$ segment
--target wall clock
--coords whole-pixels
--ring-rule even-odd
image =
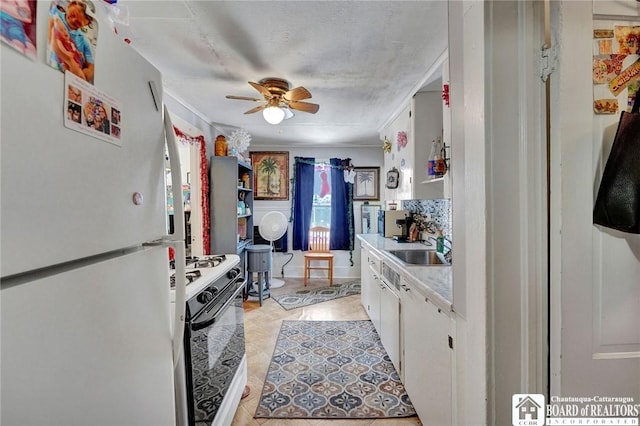
[[[391,189],[396,189],[398,186],[399,176],[399,172],[394,166],[391,170],[387,171],[386,178],[386,188]]]

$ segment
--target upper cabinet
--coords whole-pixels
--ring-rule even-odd
[[[384,179],[388,171],[394,168],[399,171],[399,175],[397,188],[385,188],[385,200],[431,199],[450,198],[449,174],[445,173],[444,178],[436,179],[428,176],[428,163],[433,141],[439,139],[449,148],[448,128],[450,121],[448,117],[449,109],[443,99],[442,83],[436,90],[419,92],[412,98],[393,121],[381,131],[380,138],[390,142],[391,150],[384,154]],[[448,85],[448,60],[442,66],[442,80]]]

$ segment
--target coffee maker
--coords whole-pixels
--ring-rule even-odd
[[[393,235],[393,239],[396,241],[403,242],[410,240],[409,235],[409,231],[413,222],[411,215],[406,215],[404,219],[396,219],[396,225],[401,231],[401,235]]]
[[[396,221],[401,219],[404,220],[407,216],[411,216],[408,210],[380,210],[379,213],[379,223],[378,228],[379,232],[383,237],[390,238],[399,233],[398,225]]]

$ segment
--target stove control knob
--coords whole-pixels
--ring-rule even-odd
[[[229,279],[233,279],[237,277],[240,273],[240,269],[238,268],[234,268],[230,270],[229,270],[227,274],[227,276]]]
[[[197,300],[201,303],[206,303],[210,302],[213,298],[214,292],[209,289],[202,291],[197,297]]]

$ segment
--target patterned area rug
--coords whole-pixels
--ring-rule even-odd
[[[324,287],[313,289],[305,289],[294,292],[282,293],[278,294],[277,292],[272,290],[271,297],[279,303],[285,310],[289,310],[314,304],[324,302],[351,295],[360,294],[360,280],[353,281],[334,285],[330,287]]]
[[[257,409],[254,418],[315,418],[332,419],[393,418],[414,416],[416,413],[388,355],[383,347],[371,321],[292,321],[285,320],[282,325]]]

